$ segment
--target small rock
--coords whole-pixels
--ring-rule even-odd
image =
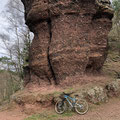
[[[86,98],[91,102],[95,104],[98,104],[102,102],[107,102],[108,100],[107,94],[106,93],[103,88],[99,86],[96,86],[90,89],[86,92]]]
[[[116,79],[118,80],[112,81],[112,82],[107,84],[105,87],[106,88],[108,97],[118,96],[120,92],[120,79]]]

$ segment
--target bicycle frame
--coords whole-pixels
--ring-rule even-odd
[[[64,97],[70,105],[72,107],[74,107],[76,99],[71,97],[67,95],[64,95]],[[70,101],[71,99],[73,101],[73,105]],[[70,99],[70,100],[69,100],[69,99]]]

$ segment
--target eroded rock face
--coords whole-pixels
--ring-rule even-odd
[[[120,11],[115,11],[114,14],[114,16],[112,20],[112,28],[109,34],[109,41],[111,48],[115,50],[117,48],[119,52],[120,55],[120,48],[119,50],[120,42]]]
[[[101,68],[106,58],[107,52],[107,44],[108,46],[107,37],[111,27],[111,22],[112,14],[104,11],[103,6],[101,7],[93,0],[22,0],[25,7],[25,13],[26,23],[35,36],[31,48],[31,61],[30,65],[31,73],[35,76],[31,79],[35,79],[35,78],[48,82],[48,81],[52,83],[52,80],[54,80],[56,84],[67,77],[74,76],[77,74],[83,74],[88,71],[99,71]]]

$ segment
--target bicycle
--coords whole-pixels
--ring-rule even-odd
[[[64,93],[60,96],[61,100],[57,102],[56,101],[55,108],[56,113],[61,114],[65,112],[67,107],[66,100],[68,102],[68,106],[69,105],[73,108],[74,108],[77,113],[81,115],[86,114],[88,111],[88,107],[89,109],[88,104],[85,100],[76,98],[77,97],[79,96],[77,95],[76,94],[75,98],[70,97],[71,94],[74,94],[72,93],[66,93],[62,92]]]

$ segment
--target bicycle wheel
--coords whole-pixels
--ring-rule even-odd
[[[65,112],[66,108],[66,103],[62,101],[58,101],[55,105],[55,109],[56,113],[61,114]]]
[[[75,103],[75,110],[78,114],[82,115],[88,112],[89,106],[88,108],[88,103],[84,100],[80,99],[76,101],[78,102]]]

